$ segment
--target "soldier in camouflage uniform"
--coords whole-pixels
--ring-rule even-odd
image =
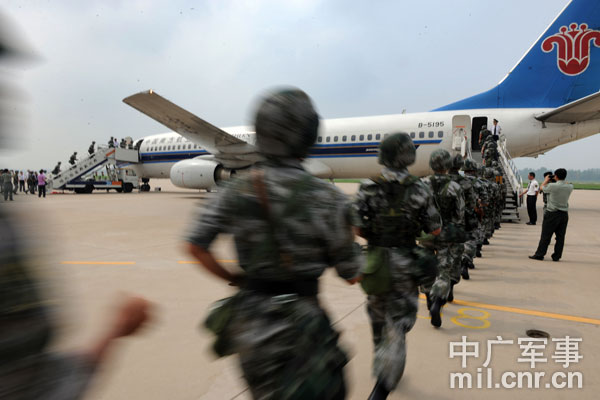
[[[494,161],[493,166],[495,177],[495,181],[498,187],[499,195],[498,199],[497,212],[497,216],[496,220],[495,229],[500,229],[501,225],[502,213],[505,207],[506,199],[506,184],[504,183],[502,171],[498,163]]]
[[[474,191],[475,199],[475,227],[468,235],[467,240],[465,243],[465,251],[463,254],[463,265],[466,265],[470,269],[474,268],[474,256],[481,257],[481,246],[484,238],[483,221],[483,207],[488,201],[484,182],[477,177],[477,163],[471,159],[464,160],[463,170],[465,173],[465,178],[470,180]]]
[[[493,170],[490,168],[482,167],[482,174],[486,185],[488,196],[488,203],[485,209],[484,221],[485,223],[485,236],[486,238],[482,244],[489,244],[489,239],[493,236],[494,232],[497,209],[498,195],[499,191],[495,182],[495,178]]]
[[[486,167],[490,167],[494,161],[498,161],[498,157],[497,144],[491,135],[486,137],[484,145],[482,149],[482,155],[484,160],[484,164]]]
[[[483,125],[480,131],[479,139],[478,143],[482,148],[487,138],[488,137],[492,136],[492,135],[491,131],[487,129],[487,125]]]
[[[477,202],[477,195],[474,186],[474,181],[471,177],[460,175],[459,170],[464,166],[464,160],[460,154],[456,154],[452,159],[452,165],[449,174],[452,180],[458,183],[463,190],[465,201],[465,220],[464,224],[467,240],[464,244],[464,250],[461,258],[460,269],[452,274],[452,281],[454,285],[459,282],[460,276],[465,279],[469,280],[469,268],[473,268],[472,258],[475,256],[476,246],[473,241],[476,235],[475,231],[478,229],[479,225],[478,217],[476,211],[478,207]],[[448,300],[453,301],[453,298]]]
[[[447,301],[452,289],[452,277],[460,268],[465,238],[464,223],[465,203],[463,191],[460,185],[452,180],[447,173],[453,163],[450,154],[445,149],[437,149],[431,155],[430,166],[435,173],[423,180],[432,190],[443,221],[443,228],[441,234],[436,240],[435,245],[438,262],[438,274],[433,285],[423,285],[422,290],[426,294],[431,316],[431,323],[436,327],[441,326],[440,309]]]
[[[369,399],[384,399],[397,385],[403,374],[406,354],[405,335],[415,324],[418,305],[418,284],[432,282],[435,278],[437,261],[432,253],[416,246],[415,239],[423,231],[435,236],[441,232],[441,220],[429,187],[406,170],[415,160],[416,150],[409,136],[403,132],[388,137],[380,144],[379,163],[384,165],[382,176],[374,181],[361,185],[354,207],[356,224],[360,235],[368,240],[368,262],[363,275],[363,288],[368,292],[366,284],[371,272],[385,268],[389,271],[388,286],[371,292],[368,298],[367,311],[371,321],[374,345],[373,375],[378,379]]]
[[[318,302],[318,279],[327,267],[333,266],[342,278],[353,284],[358,278],[359,264],[351,224],[351,207],[345,196],[332,185],[312,176],[302,168],[301,162],[317,137],[319,118],[309,97],[299,89],[291,88],[277,91],[265,97],[258,107],[255,122],[258,149],[267,160],[252,167],[248,175],[233,179],[203,211],[188,238],[190,251],[207,271],[241,288],[236,295],[222,301],[210,314],[205,325],[218,335],[214,349],[219,356],[238,354],[244,376],[255,399],[341,399],[345,397],[343,368],[347,361],[346,355],[338,346],[338,334],[332,327],[327,315]],[[233,235],[243,275],[236,275],[223,268],[214,258],[209,247],[219,233],[229,233]]]

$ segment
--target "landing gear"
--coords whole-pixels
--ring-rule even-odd
[[[149,178],[142,178],[142,180],[143,184],[140,187],[140,191],[143,192],[148,192],[150,191]]]

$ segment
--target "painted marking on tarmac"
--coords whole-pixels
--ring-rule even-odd
[[[540,311],[523,309],[519,308],[495,305],[454,299],[452,304],[461,305],[469,307],[475,307],[485,309],[501,311],[519,314],[562,320],[574,322],[579,322],[596,325],[600,325],[600,319],[595,319],[591,318],[567,315]],[[421,298],[425,298],[424,294],[420,294]]]
[[[137,263],[133,261],[132,261],[63,261],[62,264],[77,265],[132,265]]]

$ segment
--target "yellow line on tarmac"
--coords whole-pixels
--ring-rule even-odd
[[[63,261],[62,264],[79,265],[132,265],[136,263],[133,261]]]
[[[201,262],[197,261],[191,261],[185,260],[182,260],[178,261],[178,264],[198,264]],[[236,263],[239,261],[237,260],[216,260],[217,262],[222,263]]]
[[[507,312],[525,315],[528,315],[575,322],[579,322],[596,325],[600,325],[600,319],[595,319],[591,318],[574,316],[547,312],[523,309],[519,308],[495,305],[454,299],[453,304],[480,308]],[[426,298],[422,293],[419,297]]]

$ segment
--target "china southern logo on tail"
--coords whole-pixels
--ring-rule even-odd
[[[588,30],[588,25],[583,23],[578,27],[578,23],[570,23],[570,31],[566,26],[562,26],[559,33],[550,36],[543,41],[541,47],[544,52],[549,53],[556,47],[557,49],[557,64],[560,71],[565,74],[571,76],[575,76],[584,72],[588,67],[590,60],[590,43],[593,42],[596,47],[600,47],[600,31],[594,30]]]

